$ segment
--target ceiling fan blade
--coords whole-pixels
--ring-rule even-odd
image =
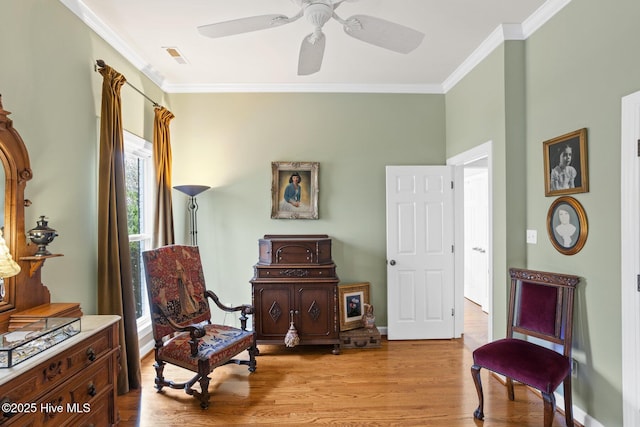
[[[344,30],[347,34],[355,38],[368,43],[400,53],[408,53],[417,48],[421,43],[424,37],[423,33],[408,27],[379,18],[366,15],[354,15],[345,21]]]
[[[298,75],[309,75],[317,72],[320,70],[324,53],[326,40],[325,36],[321,31],[316,33],[312,33],[304,38],[300,49],[298,69]]]
[[[215,38],[222,37],[255,31],[272,28],[286,24],[292,21],[287,16],[279,14],[269,14],[237,19],[197,27],[198,31],[205,36]]]

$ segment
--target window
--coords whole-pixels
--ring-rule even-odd
[[[125,131],[124,136],[125,154],[124,158],[127,201],[127,219],[136,314],[139,336],[141,340],[146,335],[143,331],[150,328],[150,321],[145,276],[141,253],[152,248],[153,206],[153,172],[151,143]]]

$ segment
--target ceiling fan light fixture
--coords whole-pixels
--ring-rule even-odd
[[[320,28],[332,17],[333,13],[333,8],[331,0],[319,0],[308,3],[304,8],[304,15],[308,22],[310,22],[315,28]]]

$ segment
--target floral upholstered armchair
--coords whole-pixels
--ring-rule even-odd
[[[186,393],[199,399],[202,408],[209,407],[209,375],[216,367],[231,363],[247,365],[250,372],[256,371],[256,357],[257,351],[254,332],[246,330],[247,316],[253,313],[253,307],[249,305],[234,307],[223,306],[214,292],[206,289],[199,251],[197,246],[171,245],[143,252],[155,347],[155,387],[159,391],[166,386],[175,389],[184,389]],[[241,328],[212,324],[209,297],[224,312],[240,312]],[[163,373],[166,362],[197,373],[192,379],[183,383],[175,383],[164,378]],[[248,360],[236,357],[245,350],[248,354]],[[199,381],[200,391],[191,388]]]

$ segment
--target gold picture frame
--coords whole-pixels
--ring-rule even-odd
[[[587,129],[583,128],[543,142],[544,165],[545,181],[545,196],[563,195],[588,192],[587,147]]]
[[[574,198],[567,196],[563,196],[555,200],[550,207],[547,216],[547,229],[549,237],[554,247],[563,254],[568,255],[573,255],[579,252],[584,246],[586,242],[588,234],[588,226],[586,214],[581,204]]]
[[[364,327],[363,315],[365,314],[365,304],[370,304],[369,295],[370,282],[362,282],[360,283],[342,284],[338,286],[339,298],[340,326],[340,331],[345,331]]]
[[[318,219],[318,184],[319,162],[272,162],[272,200],[271,219]]]

